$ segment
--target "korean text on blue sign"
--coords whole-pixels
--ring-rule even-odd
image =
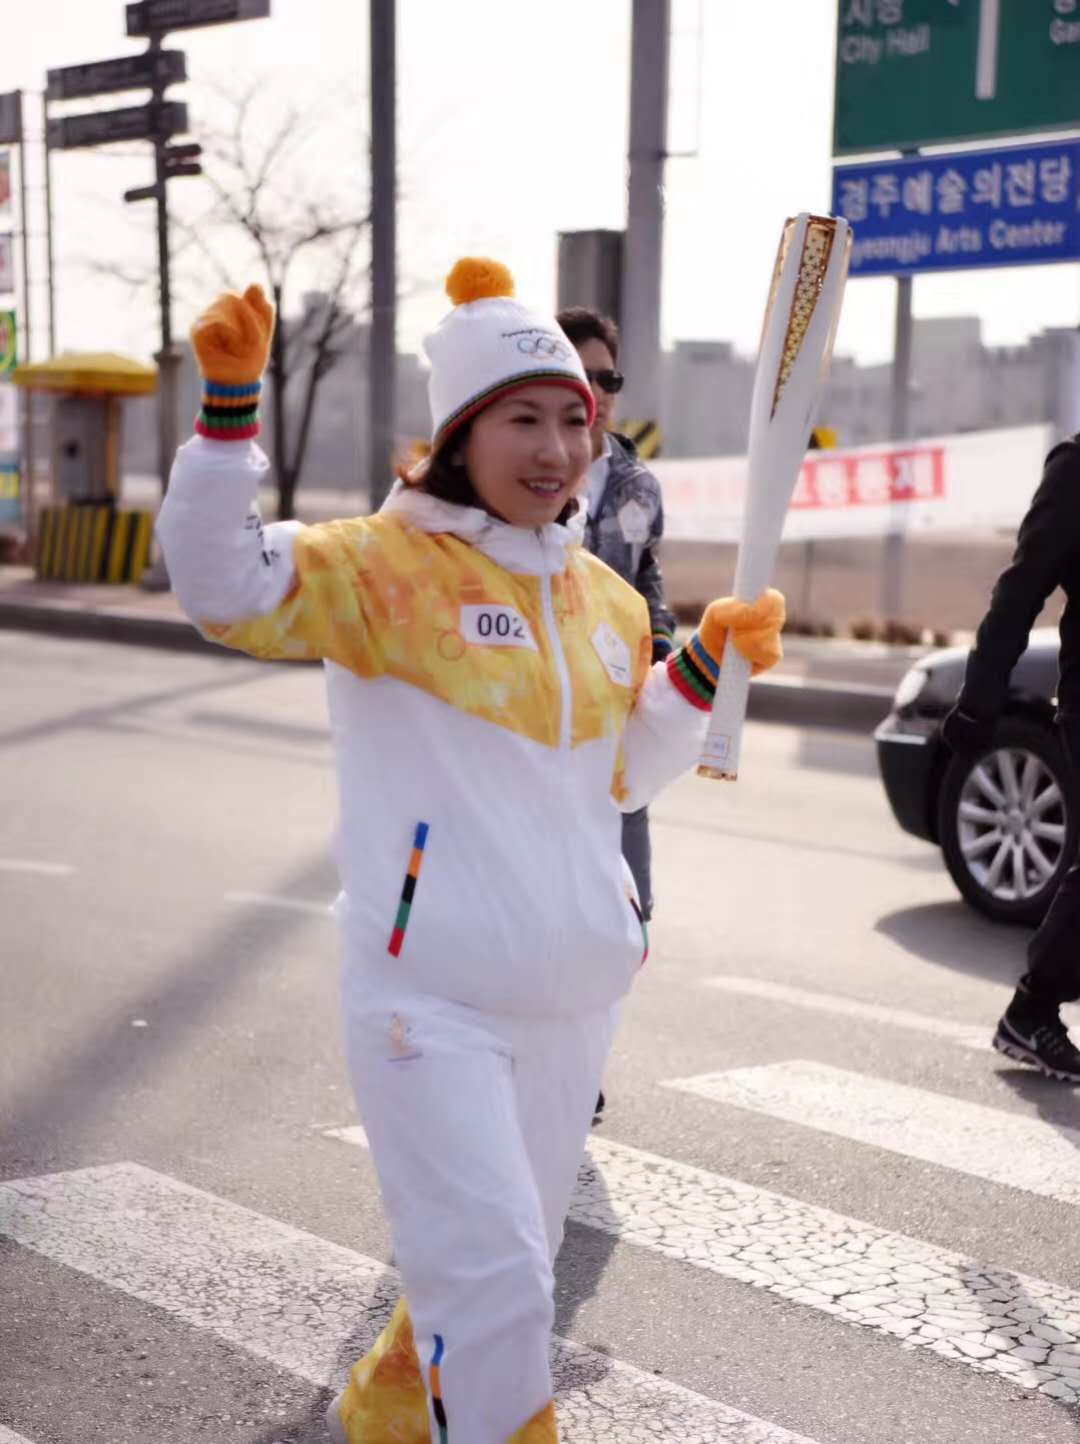
[[[912,274],[926,271],[1067,261],[1080,258],[1080,140],[1067,139],[1060,142],[956,153],[834,167],[833,180],[833,213],[850,221],[854,232],[851,273],[856,276]]]

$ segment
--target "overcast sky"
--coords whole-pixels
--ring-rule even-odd
[[[490,253],[511,265],[523,297],[553,305],[557,231],[624,225],[630,0],[399,0],[399,93],[401,177],[400,266],[410,292],[400,315],[401,343],[412,348],[445,307],[436,282],[460,253]],[[673,0],[671,148],[696,153],[667,163],[663,337],[730,339],[747,355],[754,352],[776,242],[785,216],[801,209],[828,209],[836,0]],[[323,116],[313,174],[331,190],[363,205],[368,6],[360,0],[272,0],[272,19],[176,34],[166,43],[187,52],[191,83],[179,89],[196,119],[205,107],[199,82],[249,72],[261,77],[267,113],[299,100],[309,114]],[[149,161],[100,151],[63,153],[55,161],[58,342],[62,347],[118,349],[146,357],[156,348],[154,307],[90,273],[90,258],[111,258],[136,271],[154,260],[149,206],[124,207],[121,191],[149,180]],[[1046,326],[1080,323],[1080,266],[1058,266],[921,278],[915,285],[915,315],[978,314],[990,343],[1017,343]],[[124,0],[32,0],[6,28],[0,51],[0,90],[41,90],[46,69],[123,55],[143,46],[124,37]],[[894,284],[886,279],[851,283],[837,349],[866,361],[885,360],[891,352]],[[199,209],[202,181],[181,180],[185,208]],[[178,304],[177,330],[186,330],[196,296]],[[116,96],[105,104],[130,105],[140,98]]]

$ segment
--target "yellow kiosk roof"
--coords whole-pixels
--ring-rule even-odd
[[[12,374],[15,385],[34,390],[86,394],[141,395],[153,393],[157,386],[157,368],[113,353],[63,353],[47,361],[16,366]]]

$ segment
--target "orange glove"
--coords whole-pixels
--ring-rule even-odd
[[[708,712],[712,706],[725,646],[729,635],[737,649],[751,664],[754,675],[775,665],[782,657],[780,635],[785,619],[785,603],[781,592],[769,588],[752,605],[729,597],[714,601],[707,607],[697,630],[686,643],[666,659],[667,674],[672,684],[691,705]]]
[[[233,385],[258,382],[266,368],[274,326],[274,308],[259,284],[252,284],[241,296],[234,292],[223,292],[196,320],[191,330],[191,340],[201,375],[208,380]]]
[[[776,665],[783,657],[780,634],[786,618],[784,597],[779,591],[769,588],[754,603],[744,603],[730,597],[714,600],[705,610],[698,631],[699,640],[719,668],[729,634],[737,650],[752,664],[752,674],[756,675]]]
[[[191,330],[192,345],[204,383],[202,409],[196,423],[196,432],[215,440],[246,440],[259,433],[258,409],[262,375],[267,365],[276,313],[259,285],[250,285],[242,296],[230,291],[222,294],[198,317]]]

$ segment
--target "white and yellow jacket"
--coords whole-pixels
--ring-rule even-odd
[[[638,593],[580,547],[580,527],[557,525],[529,531],[399,485],[377,515],[313,526],[290,522],[262,526],[252,503],[268,462],[257,445],[194,438],[179,450],[157,528],[177,597],[206,637],[261,658],[324,660],[342,809],[337,857],[343,890],[339,905],[348,967],[356,978],[397,973],[408,986],[488,1011],[555,1017],[608,1006],[626,992],[646,948],[629,873],[620,856],[620,810],[635,810],[696,760],[707,714],[678,692],[662,663],[652,667],[648,610]]]

